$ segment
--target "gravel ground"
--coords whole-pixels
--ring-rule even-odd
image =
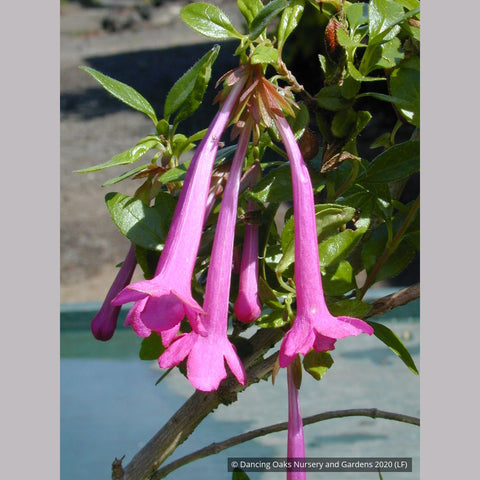
[[[122,261],[130,244],[118,231],[111,220],[104,202],[105,195],[109,190],[132,194],[138,185],[131,180],[108,188],[101,188],[102,183],[126,170],[120,167],[88,174],[75,174],[75,170],[105,162],[114,155],[130,148],[140,139],[153,131],[153,125],[147,117],[128,108],[105,92],[91,77],[77,67],[87,65],[134,87],[148,99],[160,115],[165,97],[173,82],[212,46],[211,42],[188,28],[180,19],[179,12],[186,1],[169,1],[151,10],[151,17],[125,30],[109,33],[102,29],[102,20],[112,13],[112,5],[125,8],[114,12],[119,18],[132,13],[132,2],[116,1],[99,8],[84,8],[75,2],[61,6],[60,36],[61,144],[61,277],[61,303],[76,303],[102,300],[116,273],[116,264]],[[212,83],[232,66],[232,43],[223,45],[213,70]],[[241,28],[241,22],[233,0],[215,2],[226,11],[234,24]],[[200,110],[207,121],[212,116],[211,97],[207,98]],[[195,126],[185,122],[186,133],[190,133]]]

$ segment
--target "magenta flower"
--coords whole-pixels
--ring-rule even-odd
[[[112,337],[116,328],[118,316],[121,310],[121,306],[112,306],[110,302],[131,280],[134,271],[137,263],[135,253],[135,245],[131,244],[127,255],[108,292],[101,308],[91,322],[91,330],[95,338],[102,341],[107,341]]]
[[[318,249],[313,192],[309,174],[289,124],[283,116],[275,115],[274,120],[283,142],[290,161],[292,180],[295,227],[295,265],[294,270],[297,299],[297,313],[293,326],[284,337],[280,350],[279,362],[281,367],[287,366],[299,352],[304,355],[313,348],[318,352],[334,349],[335,340],[350,336],[354,336],[364,333],[371,335],[373,331],[372,327],[360,319],[344,316],[334,317],[328,310],[324,297],[321,278]]]
[[[164,345],[168,346],[177,333],[183,318],[187,316],[195,332],[206,333],[197,319],[203,310],[193,298],[191,292],[191,282],[202,232],[211,174],[220,138],[229,123],[232,111],[241,92],[245,79],[240,75],[225,100],[221,109],[215,117],[193,157],[185,179],[167,238],[153,279],[142,281],[129,285],[113,299],[112,305],[119,305],[131,302],[136,302],[127,315],[126,324],[130,324],[138,335],[144,337],[149,336],[152,330],[161,334]]]
[[[239,286],[239,293],[234,305],[234,312],[240,322],[249,323],[255,321],[259,316],[261,312],[261,306],[258,293],[258,270],[259,266],[258,261],[258,225],[246,222],[245,231],[240,271]],[[255,206],[255,202],[249,202],[247,211],[252,212]]]
[[[240,178],[251,129],[249,124],[241,133],[224,192],[215,233],[207,279],[203,308],[204,312],[190,312],[190,314],[202,317],[201,322],[207,331],[205,337],[194,331],[178,336],[159,358],[160,368],[170,368],[182,362],[187,356],[187,378],[197,390],[212,391],[217,390],[221,381],[226,378],[225,360],[236,378],[242,385],[246,385],[246,376],[244,368],[233,346],[227,337],[229,292],[232,269],[233,250]]]
[[[288,428],[287,451],[287,456],[289,459],[300,458],[305,458],[305,449],[303,428],[303,424],[299,401],[298,389],[294,379],[296,364],[292,361],[287,368],[288,405]],[[287,470],[287,480],[306,480],[306,473],[303,471],[293,471]]]

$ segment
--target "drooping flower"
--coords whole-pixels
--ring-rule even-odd
[[[313,192],[309,174],[290,126],[283,115],[275,115],[274,120],[283,142],[290,161],[293,193],[295,235],[295,262],[294,271],[297,300],[297,314],[293,325],[283,339],[280,350],[279,362],[281,367],[287,366],[299,352],[304,355],[313,348],[318,352],[334,349],[335,340],[350,336],[355,336],[363,333],[372,334],[374,329],[365,322],[356,318],[345,316],[334,317],[328,310],[325,300],[322,285],[318,249]]]
[[[247,124],[241,133],[224,192],[215,233],[207,279],[203,307],[204,312],[189,312],[202,317],[201,322],[207,333],[203,336],[194,331],[179,335],[159,358],[160,368],[170,368],[182,362],[187,356],[187,378],[197,390],[212,391],[217,390],[221,381],[226,378],[225,360],[234,375],[241,384],[246,384],[246,373],[234,347],[227,337],[229,292],[232,269],[233,250],[240,178],[244,159],[250,135],[251,126]]]
[[[148,337],[152,330],[161,334],[164,345],[168,346],[177,333],[183,318],[187,316],[194,331],[204,333],[204,329],[197,320],[203,311],[191,295],[191,282],[202,232],[211,174],[220,138],[229,123],[232,111],[240,94],[245,80],[240,69],[231,74],[229,80],[233,85],[220,110],[214,118],[193,157],[185,179],[167,238],[155,274],[154,278],[129,285],[113,299],[112,305],[120,305],[131,302],[135,302],[127,316],[126,324],[130,324],[138,336]]]
[[[240,322],[249,323],[255,321],[259,316],[261,312],[261,306],[258,293],[258,271],[259,267],[258,248],[258,225],[247,220],[245,227],[245,231],[242,254],[239,282],[239,291],[238,296],[234,304],[234,312]],[[253,212],[255,207],[255,203],[250,201],[247,208],[247,214]]]
[[[100,309],[91,322],[91,330],[95,338],[102,341],[107,341],[112,337],[116,328],[118,318],[121,308],[120,306],[112,306],[110,302],[131,280],[134,271],[137,263],[135,253],[135,245],[132,243],[126,257],[112,284]]]
[[[296,459],[305,458],[305,447],[302,416],[300,408],[299,397],[299,378],[301,375],[301,366],[298,366],[298,362],[293,361],[287,366],[288,409],[288,425],[287,448],[287,457],[290,459]],[[287,469],[287,480],[306,480],[306,475],[305,471],[298,471]]]

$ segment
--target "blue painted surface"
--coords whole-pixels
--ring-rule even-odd
[[[155,363],[138,360],[139,340],[127,329],[120,328],[109,342],[97,342],[88,330],[88,324],[98,305],[62,306],[61,355],[61,480],[111,479],[110,466],[114,458],[125,455],[124,464],[156,433],[193,391],[187,380],[175,370],[157,387],[155,383],[162,373]],[[375,337],[362,336],[339,341],[332,355],[336,364],[319,383],[304,373],[301,394],[302,415],[307,416],[325,411],[348,408],[377,408],[419,417],[419,378],[410,372],[396,356]],[[383,473],[384,480],[419,480],[419,427],[386,420],[354,417],[326,421],[305,427],[306,448],[308,457],[350,457],[397,456],[413,458],[413,473]],[[286,374],[281,370],[274,385],[269,382],[261,382],[240,394],[238,402],[228,407],[221,406],[202,423],[185,443],[181,445],[167,462],[216,441],[220,441],[248,430],[284,421],[287,417]],[[286,432],[280,432],[247,443],[188,465],[172,473],[168,478],[183,480],[194,478],[203,480],[232,478],[227,471],[228,456],[281,457],[286,456]],[[419,368],[419,302],[413,302],[375,321],[384,322],[402,338]],[[380,478],[374,473],[308,473],[307,478],[374,480]],[[285,473],[248,473],[252,480],[270,480],[287,477]]]

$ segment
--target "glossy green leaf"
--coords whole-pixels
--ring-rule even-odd
[[[363,172],[357,179],[363,183],[377,183],[382,184],[398,180],[405,178],[418,171],[420,167],[420,141],[408,141],[393,146],[380,154],[373,160],[365,172]]]
[[[368,322],[374,330],[374,335],[392,350],[405,364],[412,372],[418,375],[418,370],[408,350],[398,336],[394,332],[384,325],[375,322],[369,321]]]
[[[289,320],[285,310],[283,309],[281,310],[274,310],[270,312],[264,314],[260,316],[258,320],[256,321],[256,325],[261,328],[280,328],[288,324]]]
[[[89,67],[84,66],[80,68],[91,75],[96,80],[112,95],[130,107],[148,116],[154,123],[156,126],[157,122],[156,115],[152,106],[144,97],[133,88],[102,73]]]
[[[252,22],[255,17],[263,8],[263,4],[261,0],[237,0],[237,6],[247,22],[247,24],[250,28]]]
[[[289,2],[286,0],[272,0],[261,9],[258,13],[253,20],[251,24],[251,30],[249,36],[248,36],[250,40],[255,40],[271,22],[275,16],[277,16],[282,10],[288,6]]]
[[[372,45],[368,47],[368,64],[362,61],[362,65],[361,71],[367,74],[377,69],[389,69],[393,68],[400,63],[404,56],[400,39],[395,37],[386,42]]]
[[[411,10],[416,9],[420,7],[420,1],[418,0],[396,0],[397,2],[409,10]]]
[[[341,260],[331,274],[329,270],[323,275],[322,280],[323,287],[326,295],[331,296],[341,296],[355,289],[356,285],[355,277],[352,265],[347,260]]]
[[[346,14],[350,29],[353,31],[357,29],[358,26],[364,25],[368,23],[368,3],[358,2],[360,3],[353,3],[349,4],[346,8]]]
[[[369,30],[370,36],[369,41],[369,45],[383,42],[393,39],[400,31],[400,24],[406,20],[416,15],[420,12],[420,6],[405,13],[401,5],[393,0],[372,0],[369,9]]]
[[[161,146],[159,139],[153,136],[150,136],[143,139],[130,149],[114,156],[112,159],[107,162],[80,170],[75,171],[75,173],[82,173],[93,172],[116,166],[131,164],[135,162],[149,151],[156,147]]]
[[[408,122],[418,127],[420,126],[420,64],[419,57],[415,56],[400,64],[399,68],[394,69],[390,77],[390,90],[392,95],[402,99],[406,104],[399,105],[399,112],[406,118]]]
[[[181,108],[176,119],[176,123],[192,114],[200,105],[211,76],[211,69],[213,64],[219,53],[220,46],[216,45],[198,61],[181,77],[177,80],[167,95],[164,108],[164,114],[167,119],[173,113]]]
[[[354,250],[365,232],[365,228],[355,230],[347,229],[323,241],[319,245],[319,255],[321,268],[324,269],[337,264],[341,261],[347,258],[350,253]]]
[[[369,43],[375,42],[376,38],[386,31],[390,30],[387,36],[382,36],[382,40],[388,40],[394,37],[399,32],[400,27],[396,26],[398,22],[398,19],[402,17],[404,13],[403,7],[393,0],[371,0],[369,4]]]
[[[226,14],[219,8],[211,4],[200,2],[194,2],[183,7],[180,13],[182,20],[192,29],[203,35],[213,39],[242,38],[243,36],[234,28]]]
[[[333,365],[334,361],[329,352],[316,352],[312,350],[307,353],[303,359],[303,364],[304,368],[311,376],[317,380],[321,379],[332,365]]]
[[[369,313],[372,308],[370,304],[356,299],[353,298],[349,299],[344,299],[337,302],[333,304],[328,307],[331,314],[335,316],[348,316],[356,318],[363,318]]]
[[[153,360],[157,360],[161,354],[166,350],[162,343],[161,337],[156,333],[152,331],[150,336],[142,340],[140,349],[139,354],[140,359],[149,361]]]
[[[165,194],[163,204],[153,207],[149,207],[141,201],[120,193],[110,192],[105,197],[107,207],[109,211],[113,221],[122,234],[127,237],[130,241],[147,249],[161,251],[166,238],[173,214],[175,205],[175,201],[170,195]]]
[[[298,25],[303,13],[305,4],[305,0],[292,0],[282,13],[277,32],[278,44],[278,48],[282,49],[284,44],[286,40],[289,36],[295,29]]]
[[[162,137],[168,138],[170,130],[170,125],[168,121],[164,119],[160,119],[162,120],[159,120],[156,126],[156,130],[158,134],[164,136]]]
[[[366,48],[366,45],[361,43],[360,41],[353,38],[344,30],[344,29],[340,28],[336,30],[337,39],[338,43],[346,49],[365,48]]]
[[[273,64],[277,63],[278,59],[278,53],[279,53],[277,49],[271,46],[265,45],[260,45],[256,47],[251,56],[251,64]]]

